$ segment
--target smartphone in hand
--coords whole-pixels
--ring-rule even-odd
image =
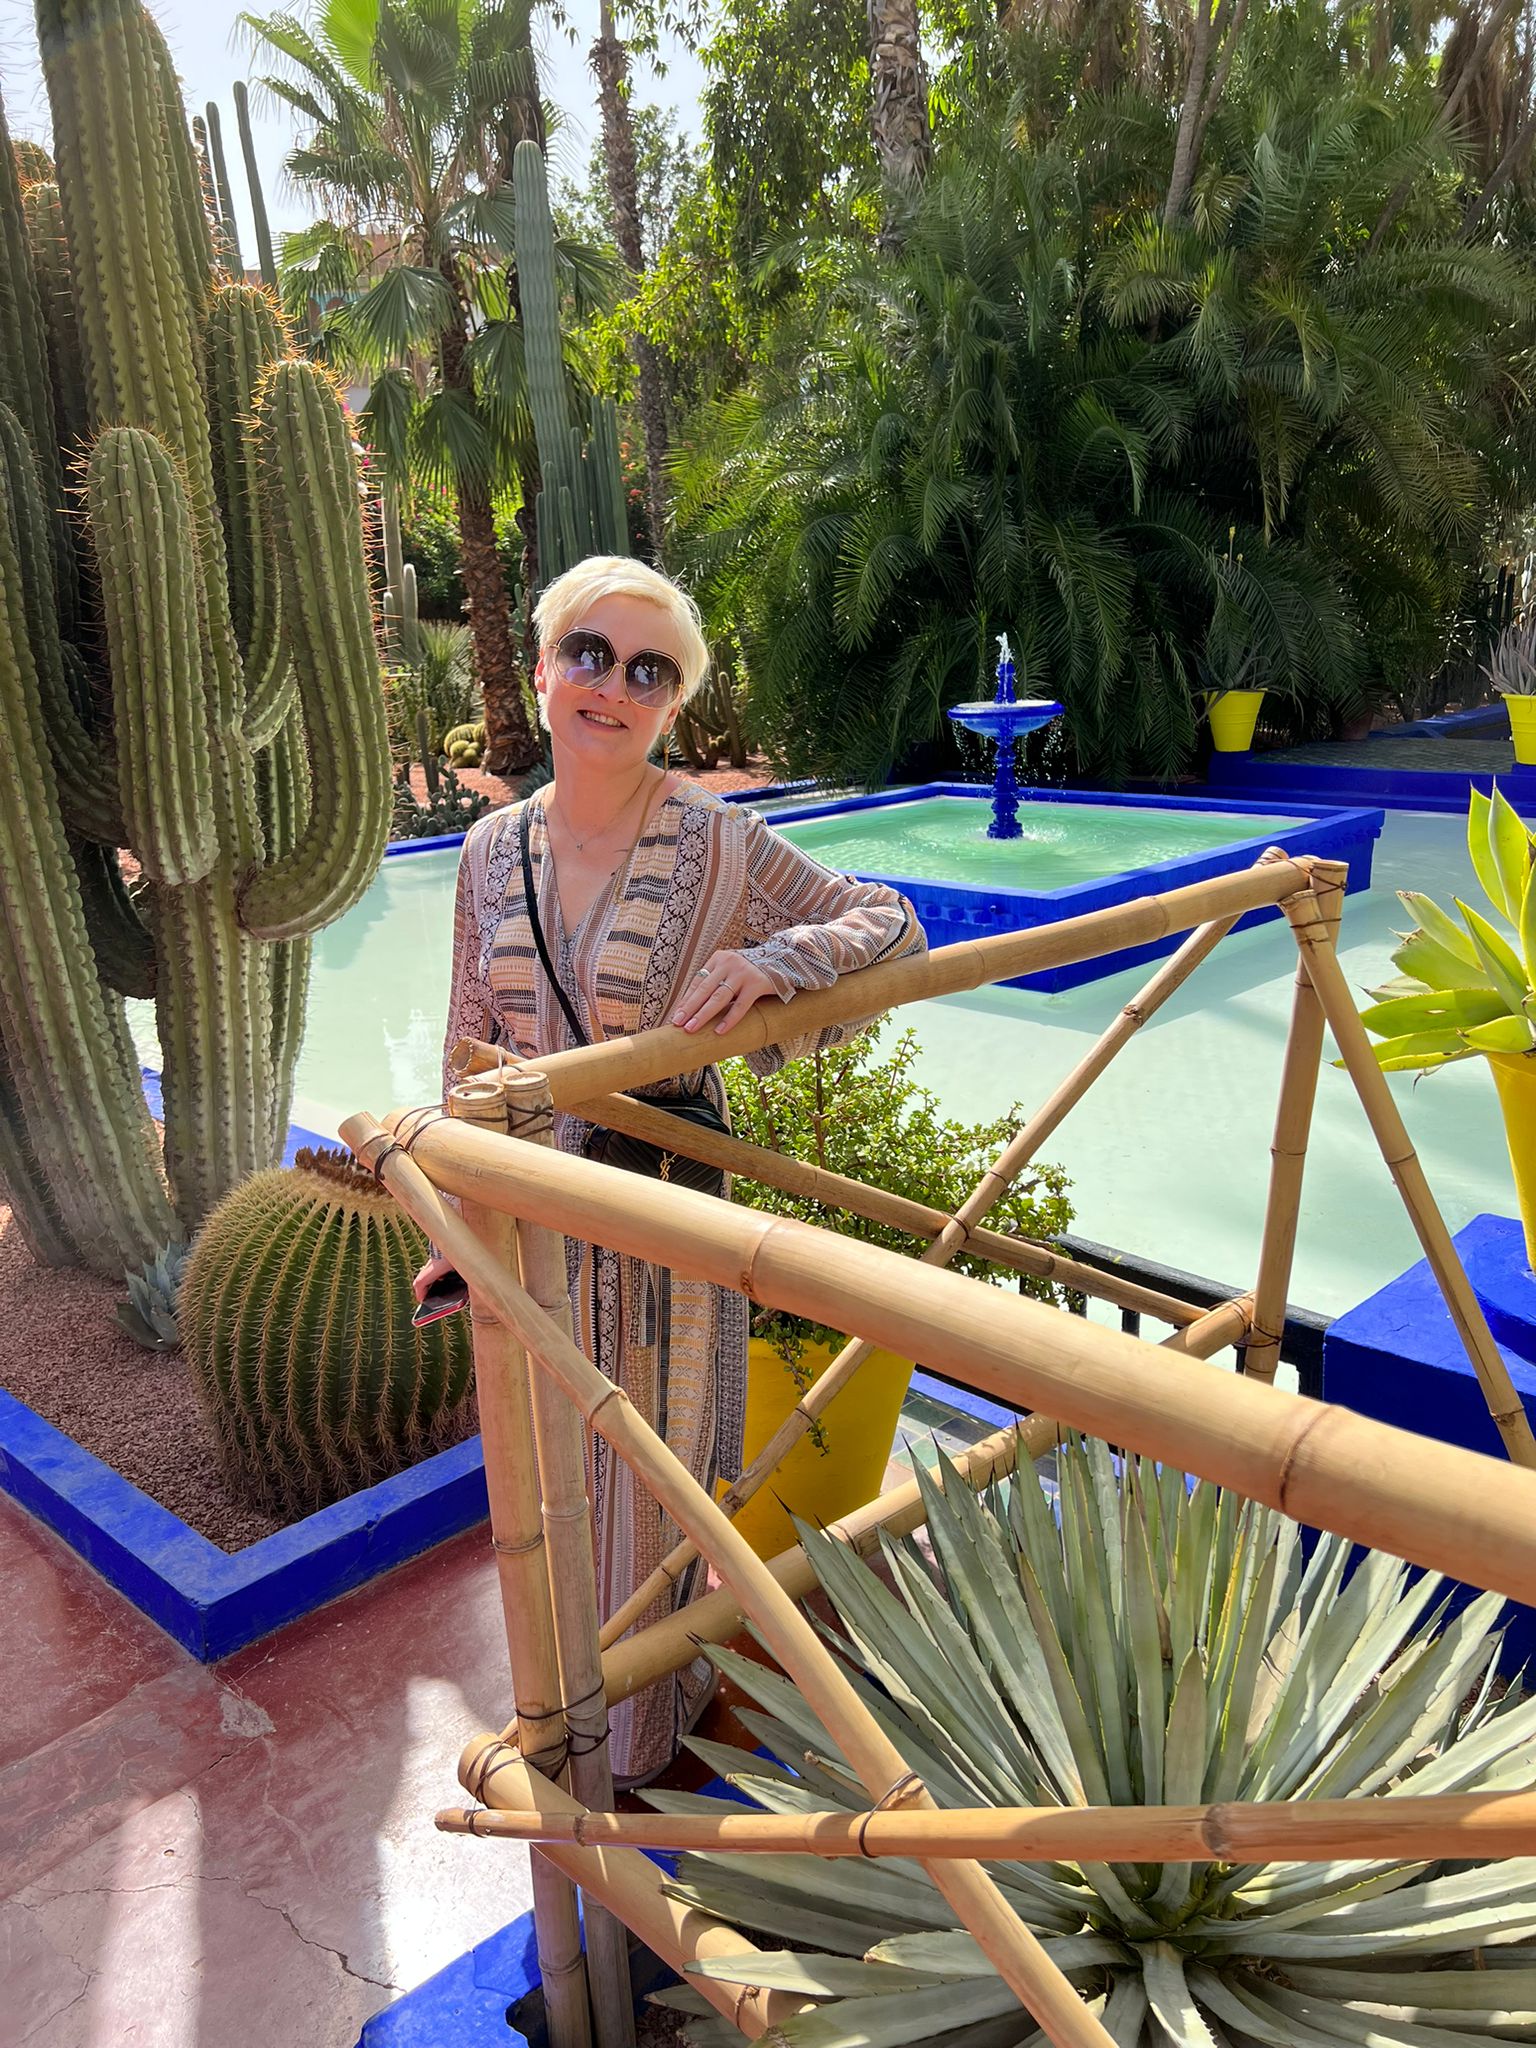
[[[449,1270],[432,1283],[412,1317],[413,1327],[422,1328],[464,1309],[469,1303],[469,1292],[467,1284],[457,1272]]]

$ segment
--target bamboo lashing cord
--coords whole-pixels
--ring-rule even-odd
[[[472,1341],[491,1529],[511,1669],[518,1745],[526,1756],[544,1758],[555,1772],[564,1766],[566,1728],[533,1442],[527,1358],[513,1333],[475,1290],[472,1274],[460,1268],[473,1293]],[[536,1941],[553,2048],[590,2048],[591,2026],[576,1890],[554,1861],[537,1852],[530,1859]],[[454,1226],[486,1257],[509,1264],[515,1252],[515,1225],[506,1215],[468,1200]],[[498,1087],[480,1083],[452,1090],[447,1116],[505,1135],[508,1110]],[[396,1162],[410,1162],[411,1148],[439,1119],[407,1120],[396,1150],[379,1149],[371,1163],[376,1177],[387,1186]]]
[[[587,1850],[552,1842],[544,1852],[590,1897],[630,1927],[637,1936],[682,1977],[695,1959],[751,1957],[754,1943],[734,1927],[666,1896],[666,1875],[652,1860],[633,1850],[608,1848]],[[547,1821],[584,1819],[582,1806],[536,1771],[497,1737],[486,1734],[469,1743],[460,1758],[459,1779],[470,1796],[484,1800],[490,1812],[536,1812]],[[753,2040],[812,2004],[793,1994],[738,1986],[700,1976],[696,1987],[723,2015]]]
[[[1437,1205],[1386,1078],[1376,1060],[1337,955],[1332,934],[1315,900],[1302,896],[1286,908],[1306,972],[1445,1302],[1511,1462],[1536,1471],[1536,1436]]]
[[[788,1042],[916,1001],[959,992],[1192,931],[1197,926],[1274,905],[1308,886],[1308,862],[1281,860],[1019,933],[999,934],[872,966],[843,976],[828,988],[799,992],[786,1003],[773,996],[760,1000],[735,1027],[708,1038],[710,1060]],[[549,1080],[555,1108],[564,1109],[607,1094],[650,1085],[699,1066],[700,1036],[676,1027],[665,1026],[542,1057],[538,1066]],[[460,1077],[497,1062],[492,1048],[469,1051],[467,1042],[451,1054],[451,1069]]]
[[[1228,1803],[1189,1806],[1050,1808],[970,1808],[911,1813],[881,1811],[768,1814],[750,1810],[685,1815],[590,1813],[579,1816],[450,1808],[435,1816],[440,1831],[531,1842],[561,1842],[587,1848],[620,1846],[649,1853],[804,1854],[836,1858],[971,1858],[982,1860],[1148,1863],[1215,1861],[1227,1864],[1348,1860],[1490,1860],[1536,1854],[1536,1790],[1511,1792]]]
[[[443,1249],[492,1310],[666,1508],[681,1529],[706,1550],[781,1665],[830,1732],[873,1798],[879,1799],[906,1771],[905,1762],[822,1644],[811,1625],[729,1521],[613,1383],[604,1377],[451,1211],[413,1158],[397,1150],[380,1161],[380,1172],[397,1199]],[[999,1974],[1057,2048],[1114,2048],[1110,2037],[984,1871],[974,1863],[944,1860],[923,1867]],[[342,1137],[361,1158],[370,1159],[389,1137],[370,1116],[353,1116],[342,1125]],[[561,1155],[503,1140],[503,1150],[546,1169],[569,1163]],[[932,1805],[920,1782],[904,1796],[910,1806]],[[675,1192],[647,1181],[646,1194]],[[711,1210],[725,1206],[700,1196]]]
[[[424,1132],[413,1156],[446,1192],[535,1215],[553,1229],[747,1293],[751,1299],[864,1335],[1019,1410],[1033,1411],[1224,1485],[1308,1524],[1326,1527],[1414,1562],[1536,1605],[1536,1474],[1223,1371],[1005,1290],[788,1218],[774,1218],[555,1151],[519,1145],[454,1120]],[[342,1125],[344,1142],[370,1149],[385,1133],[365,1114]],[[385,1176],[413,1171],[398,1154],[385,1163]]]
[[[584,1805],[606,1811],[613,1805],[614,1787],[608,1752],[608,1710],[600,1663],[599,1620],[591,1510],[586,1481],[586,1431],[576,1408],[546,1372],[532,1374],[530,1396],[547,1566],[563,1699],[569,1791]],[[583,1916],[593,2028],[598,2048],[633,2048],[635,2025],[626,1930],[606,1909],[589,1901]],[[516,1222],[518,1268],[524,1289],[568,1340],[573,1335],[564,1238],[528,1218]],[[513,1135],[523,1144],[553,1145],[553,1117],[546,1086],[538,1074],[507,1070],[497,1077]]]
[[[1039,1110],[1015,1133],[952,1217],[945,1221],[920,1254],[920,1263],[945,1268],[964,1249],[986,1256],[986,1244],[1008,1241],[980,1229],[982,1219],[1003,1197],[1122,1048],[1215,949],[1236,920],[1229,918],[1205,925],[1192,934],[1120,1013]],[[719,1501],[723,1512],[733,1517],[760,1490],[877,1349],[872,1343],[853,1337],[792,1407],[788,1415]],[[624,1636],[678,1580],[698,1554],[690,1543],[679,1543],[604,1625],[601,1640],[605,1650]]]

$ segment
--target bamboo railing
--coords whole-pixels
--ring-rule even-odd
[[[1335,951],[1343,870],[1274,853],[1252,870],[1050,927],[875,967],[782,1005],[767,1001],[707,1046],[710,1057],[796,1040],[878,1010],[1193,930],[1017,1137],[953,1218],[687,1125],[623,1094],[698,1067],[698,1038],[669,1028],[554,1055],[529,1068],[472,1041],[457,1048],[449,1119],[349,1117],[340,1134],[456,1265],[471,1287],[479,1397],[517,1717],[464,1752],[459,1777],[480,1806],[438,1815],[444,1831],[501,1836],[535,1845],[535,1914],[558,2048],[584,2041],[587,2013],[572,2011],[571,1885],[588,1895],[588,1975],[598,2048],[622,2039],[620,1961],[602,1935],[605,1908],[673,1964],[751,1949],[741,1935],[667,1898],[643,1850],[694,1847],[916,1857],[1050,2043],[1106,2045],[1109,2036],[981,1867],[992,1859],[1145,1861],[1507,1856],[1536,1849],[1536,1794],[1206,1807],[939,1812],[797,1609],[815,1576],[798,1548],[765,1565],[742,1539],[727,1514],[770,1474],[765,1457],[718,1506],[572,1341],[558,1237],[583,1238],[853,1334],[838,1363],[844,1385],[873,1347],[892,1349],[1034,1415],[956,1461],[959,1481],[979,1485],[1072,1427],[1210,1479],[1295,1518],[1536,1604],[1536,1442],[1355,1014]],[[1281,906],[1298,943],[1298,972],[1255,1289],[1202,1313],[984,1227],[986,1211],[1144,1022],[1249,909]],[[1271,1383],[1300,1209],[1307,1135],[1325,1027],[1332,1032],[1480,1380],[1510,1460],[1489,1459],[1279,1390]],[[747,1620],[798,1686],[866,1787],[862,1815],[615,1816],[602,1768],[562,1790],[575,1749],[599,1744],[600,1707],[666,1677]],[[917,1259],[563,1154],[549,1144],[551,1108],[569,1108],[719,1165],[908,1230],[924,1247]],[[589,1520],[578,1467],[583,1426],[607,1439],[683,1532],[684,1543],[598,1637]],[[1173,1334],[1156,1345],[944,1269],[962,1246],[1012,1270],[1063,1279],[1167,1321]],[[684,1563],[702,1553],[722,1584],[681,1613],[614,1641]],[[798,2008],[794,1998],[694,1979],[747,2038],[762,2035]],[[915,1482],[854,1513],[833,1532],[859,1549],[922,1520]],[[775,1460],[831,1396],[816,1389],[772,1446]],[[1200,1362],[1228,1344],[1247,1345],[1249,1371],[1228,1375]]]

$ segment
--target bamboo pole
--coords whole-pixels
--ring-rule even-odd
[[[1236,921],[1229,918],[1200,927],[1127,1005],[1045,1103],[1013,1136],[973,1189],[920,1254],[920,1263],[946,1268],[963,1249],[981,1250],[981,1220],[1009,1189],[1068,1114],[1129,1040],[1211,953]],[[718,1504],[733,1518],[769,1479],[878,1347],[856,1337],[849,1340],[797,1402],[757,1455],[730,1485]],[[694,1546],[681,1542],[605,1624],[601,1640],[605,1650],[623,1636],[694,1560]],[[1217,1351],[1232,1339],[1223,1337],[1210,1348]]]
[[[1324,1041],[1324,1014],[1302,960],[1307,946],[1291,906],[1284,905],[1297,941],[1298,953],[1291,1015],[1283,1061],[1271,1148],[1271,1164],[1254,1297],[1253,1329],[1244,1353],[1243,1370],[1256,1379],[1272,1383],[1278,1368],[1298,1226],[1306,1157]],[[1320,861],[1314,866],[1311,893],[1300,899],[1303,909],[1315,904],[1319,927],[1334,945],[1341,922],[1347,865]]]
[[[605,1685],[610,1705],[693,1661],[702,1643],[726,1643],[741,1630],[744,1615],[729,1588],[720,1587],[607,1650],[602,1658]],[[953,1466],[975,1491],[1042,1456],[1061,1439],[1058,1426],[1045,1417],[1031,1417],[955,1454]],[[881,1530],[894,1537],[922,1527],[925,1517],[919,1486],[912,1479],[829,1526],[827,1533],[866,1557],[878,1549]],[[798,1599],[815,1590],[819,1580],[803,1547],[797,1544],[767,1562],[767,1568],[790,1597]],[[930,1478],[943,1487],[938,1468],[930,1468]]]
[[[575,1408],[547,1373],[534,1373],[530,1391],[544,1534],[568,1747],[567,1774],[570,1791],[583,1806],[606,1811],[613,1806],[614,1788],[608,1747],[608,1714],[601,1671],[592,1513],[586,1478],[586,1431]],[[599,2048],[634,2048],[635,2019],[626,1930],[604,1907],[587,1900],[583,1912],[587,1976],[594,2034]],[[530,1219],[516,1222],[517,1256],[523,1287],[568,1339],[573,1333],[563,1237]],[[553,1146],[553,1116],[546,1085],[538,1074],[508,1072],[500,1078],[512,1135],[527,1144]]]
[[[548,1853],[566,1877],[634,1933],[681,1976],[691,1961],[754,1954],[752,1940],[731,1926],[666,1896],[666,1873],[641,1853],[620,1848],[584,1849],[551,1842]],[[465,1788],[496,1815],[526,1815],[547,1825],[570,1824],[585,1816],[581,1804],[541,1775],[497,1737],[487,1734],[473,1740],[460,1756],[459,1777]],[[809,2005],[792,1994],[739,1988],[701,1976],[697,1988],[747,2037],[755,2039]]]
[[[527,1359],[516,1338],[471,1279],[474,1368],[492,1534],[517,1714],[515,1725],[520,1750],[529,1757],[562,1754],[565,1738],[557,1654],[533,1451]],[[589,2048],[591,2035],[576,1891],[554,1863],[536,1851],[529,1860],[536,1938],[552,2048]],[[470,1201],[464,1204],[462,1229],[498,1264],[510,1264],[515,1246],[515,1223],[505,1214]],[[504,1136],[508,1125],[500,1088],[481,1082],[455,1087],[447,1104],[451,1116]]]
[[[1199,1359],[1208,1359],[1230,1345],[1243,1345],[1254,1323],[1254,1296],[1250,1294],[1217,1304],[1192,1323],[1162,1341],[1161,1348]]]
[[[1488,1408],[1511,1462],[1536,1470],[1536,1437],[1429,1186],[1390,1088],[1376,1060],[1322,915],[1308,898],[1299,898],[1288,914],[1300,942],[1302,958],[1334,1038],[1484,1394]]]
[[[830,1733],[877,1806],[931,1808],[931,1796],[827,1652],[812,1626],[730,1522],[613,1383],[604,1377],[444,1205],[422,1168],[369,1117],[361,1114],[344,1121],[342,1139],[364,1158],[470,1282],[480,1288],[533,1356],[713,1562],[770,1650]],[[939,1891],[1055,2048],[1114,2048],[1110,2037],[986,1873],[972,1862],[947,1860],[923,1865]],[[562,1155],[526,1145],[502,1145],[525,1165],[550,1172],[567,1162]],[[728,1206],[701,1195],[706,1208],[728,1214]],[[468,1135],[453,1123],[427,1126]],[[646,1182],[645,1200],[662,1184]]]
[[[916,1001],[951,994],[1143,944],[1278,903],[1308,886],[1309,861],[1303,859],[1254,867],[1023,932],[995,935],[872,966],[843,976],[829,988],[801,992],[785,1003],[765,997],[730,1032],[699,1034],[667,1026],[540,1058],[558,1109],[696,1070],[707,1047],[708,1060],[751,1052]],[[461,1076],[500,1063],[496,1049],[466,1040],[451,1054],[452,1069]]]
[[[578,1105],[574,1111],[585,1119],[660,1144],[673,1151],[831,1208],[853,1213],[920,1238],[932,1239],[955,1221],[945,1212],[729,1135],[691,1126],[648,1101],[617,1094]],[[969,1247],[980,1256],[1008,1269],[1045,1279],[1180,1327],[1202,1313],[1187,1303],[1067,1257],[1033,1241],[973,1227]]]
[[[808,1854],[826,1858],[898,1858],[1131,1863],[1230,1863],[1496,1859],[1536,1854],[1536,1791],[1226,1803],[1201,1806],[967,1809],[934,1812],[769,1814],[756,1812],[675,1815],[595,1813],[572,1815],[444,1809],[434,1820],[439,1830],[517,1840],[660,1852]]]
[[[794,1220],[768,1216],[560,1153],[542,1153],[446,1120],[424,1128],[413,1154],[442,1189],[539,1216],[549,1226],[744,1292],[751,1298],[835,1327],[851,1328],[1019,1409],[1031,1410],[1226,1485],[1308,1524],[1325,1527],[1412,1561],[1536,1605],[1536,1474],[1202,1365],[994,1285],[919,1266],[893,1253]],[[346,1143],[377,1148],[381,1128],[366,1115],[342,1127]]]

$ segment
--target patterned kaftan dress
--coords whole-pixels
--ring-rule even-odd
[[[838,876],[776,834],[753,812],[684,784],[662,801],[628,860],[572,932],[564,929],[541,798],[491,814],[473,827],[463,844],[458,884],[447,1048],[466,1036],[500,1044],[524,1059],[563,1049],[575,1041],[537,959],[524,906],[519,835],[527,831],[541,924],[567,993],[594,1042],[663,1024],[687,982],[716,949],[740,950],[768,976],[779,996],[831,984],[843,972],[924,949],[925,938],[909,903],[891,889]],[[567,1250],[577,1340],[707,1490],[738,1472],[743,1434],[748,1304],[741,1294],[570,1239]],[[600,1611],[605,1618],[651,1573],[677,1541],[677,1528],[606,1446],[594,1438],[590,1451]],[[611,1751],[616,1778],[635,1779],[665,1765],[702,1703],[709,1668],[701,1661],[612,1710]],[[862,1026],[852,1025],[750,1056],[756,1071],[853,1036]],[[706,1089],[724,1107],[720,1071],[711,1066],[643,1091],[656,1097]],[[652,1622],[704,1591],[703,1568],[696,1564],[645,1618]],[[556,1116],[556,1143],[580,1152],[591,1127],[569,1114]]]

